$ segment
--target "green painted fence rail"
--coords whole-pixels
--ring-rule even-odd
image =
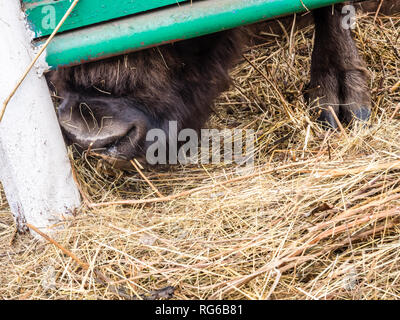
[[[77,5],[59,31],[61,32],[78,28],[130,15],[183,2],[188,0],[81,0]],[[68,0],[23,0],[24,10],[27,16],[32,29],[35,33],[36,37],[46,36],[51,34],[71,5],[72,1]],[[9,1],[16,1],[14,0],[6,0]]]
[[[47,49],[47,63],[52,67],[75,65],[90,61],[101,59],[142,49],[208,34],[289,14],[302,12],[336,3],[343,2],[343,0],[203,0],[166,8],[123,18],[57,35]]]

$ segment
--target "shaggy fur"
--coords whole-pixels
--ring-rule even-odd
[[[145,149],[143,134],[151,128],[161,128],[168,131],[168,120],[178,121],[178,129],[187,128],[200,129],[208,118],[214,101],[222,91],[226,90],[230,84],[229,70],[239,56],[243,42],[239,29],[224,32],[134,53],[102,61],[85,64],[74,67],[60,69],[51,75],[51,80],[64,100],[58,111],[61,125],[68,139],[79,144],[84,150],[92,144],[92,148],[107,148],[113,151],[113,155],[127,159],[142,156]],[[132,131],[132,120],[129,114],[142,118],[135,125],[136,130],[141,124],[147,123],[140,133]],[[112,118],[112,123],[105,123]],[[130,141],[125,141],[128,134]]]

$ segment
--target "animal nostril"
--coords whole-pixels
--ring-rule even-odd
[[[142,119],[134,121],[131,128],[127,134],[114,142],[104,153],[110,157],[122,159],[129,160],[141,153],[144,150],[146,133],[149,127],[147,119]]]

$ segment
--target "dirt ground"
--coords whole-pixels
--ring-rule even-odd
[[[154,189],[134,170],[128,173],[106,168],[95,158],[70,154],[85,203],[75,217],[64,222],[65,228],[50,240],[39,241],[28,235],[18,235],[3,192],[0,196],[0,299],[118,299],[169,298],[174,288],[173,299],[395,299],[400,297],[400,237],[399,233],[400,193],[400,88],[400,16],[378,16],[361,14],[355,31],[357,43],[370,71],[373,108],[371,122],[340,132],[323,131],[315,122],[303,98],[303,91],[308,81],[313,32],[312,25],[290,33],[276,34],[265,32],[260,34],[260,43],[247,49],[241,62],[232,73],[234,82],[230,90],[219,97],[209,128],[250,128],[257,132],[255,166],[251,170],[235,165],[196,165],[143,170],[143,174],[152,182]]]

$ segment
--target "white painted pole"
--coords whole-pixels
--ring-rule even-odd
[[[0,178],[9,204],[16,221],[18,231],[26,231],[26,222],[40,228],[48,228],[73,212],[80,204],[80,196],[72,176],[71,169],[63,139],[51,99],[48,87],[44,77],[36,73],[38,69],[33,69],[29,74],[9,103],[3,119],[0,123]],[[26,26],[26,22],[20,7],[20,0],[0,0],[0,102],[4,101],[10,93],[27,67],[34,57],[34,51],[31,45],[31,36]]]

